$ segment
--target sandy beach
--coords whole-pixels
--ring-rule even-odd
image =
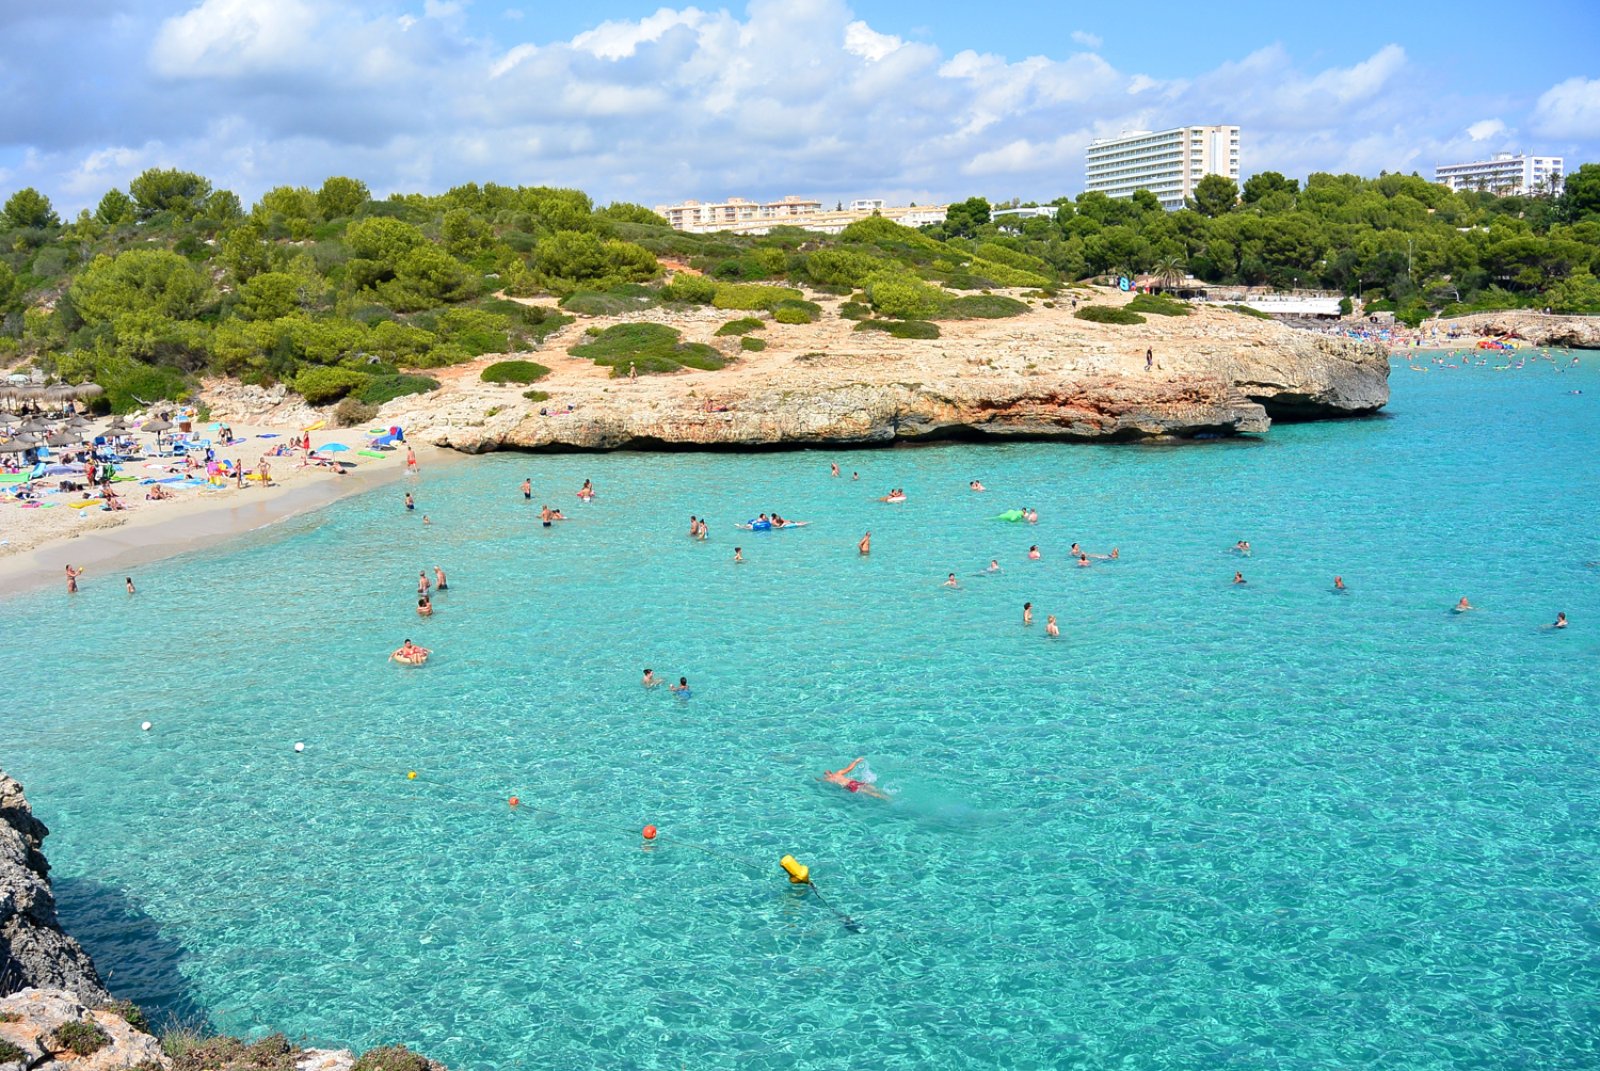
[[[212,487],[176,489],[167,500],[146,499],[147,486],[132,482],[115,485],[126,509],[112,512],[95,507],[72,509],[77,494],[61,493],[44,496],[49,506],[29,510],[14,502],[0,502],[0,594],[11,594],[59,582],[67,564],[87,570],[86,584],[101,574],[203,548],[406,476],[406,456],[404,448],[373,458],[358,455],[372,437],[366,428],[322,429],[311,434],[314,448],[338,442],[349,449],[336,455],[347,470],[342,477],[326,466],[303,465],[301,456],[270,457],[271,484],[248,480],[240,488],[232,479]],[[253,470],[264,454],[300,428],[233,423],[243,444],[220,451],[219,456],[235,457]],[[151,458],[124,463],[118,474],[142,479],[162,475],[182,458]],[[419,468],[445,463],[462,455],[419,444],[415,446]]]

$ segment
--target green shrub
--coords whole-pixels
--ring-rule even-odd
[[[79,1056],[89,1056],[110,1044],[111,1038],[98,1024],[87,1020],[73,1020],[61,1024],[54,1032],[51,1048],[69,1051]]]
[[[839,310],[839,316],[844,319],[859,321],[868,319],[872,313],[869,305],[852,299],[841,304]]]
[[[661,324],[647,323],[628,323],[611,326],[588,342],[573,346],[568,350],[572,355],[593,360],[598,364],[611,368],[613,377],[626,376],[631,365],[640,374],[673,372],[685,367],[708,370],[721,369],[728,361],[711,346],[701,343],[683,343],[677,330]]]
[[[430,1071],[430,1064],[427,1059],[411,1051],[404,1046],[397,1045],[371,1049],[362,1055],[352,1066],[352,1071]]]
[[[719,285],[713,280],[702,276],[679,272],[660,290],[662,298],[668,301],[697,304],[710,304],[714,299]]]
[[[873,274],[867,281],[866,293],[874,309],[884,315],[910,319],[921,318],[938,313],[945,299],[942,292],[937,288],[929,285],[916,276],[904,271],[886,271]]]
[[[778,308],[773,315],[775,322],[790,325],[805,324],[815,322],[814,318],[807,315],[803,310],[791,308]]]
[[[768,310],[787,300],[798,300],[803,298],[801,291],[786,287],[756,284],[723,283],[718,285],[712,304],[718,309],[739,310]]]
[[[535,383],[549,374],[551,370],[542,364],[524,360],[509,360],[494,363],[484,368],[480,375],[481,381],[498,384],[516,384],[525,385]]]
[[[560,301],[560,308],[572,313],[591,316],[618,316],[658,306],[663,296],[663,292],[637,285],[621,285],[603,291],[583,290],[572,293]]]
[[[1088,306],[1079,309],[1073,314],[1075,318],[1092,322],[1104,324],[1130,325],[1147,323],[1146,318],[1125,308],[1104,306]]]
[[[282,1033],[271,1035],[249,1045],[236,1038],[223,1036],[209,1037],[192,1028],[181,1028],[164,1032],[160,1039],[163,1052],[171,1059],[173,1071],[294,1071],[297,1052]]]
[[[767,343],[764,339],[752,337],[744,337],[740,339],[740,349],[747,352],[759,352],[767,348]]]
[[[773,310],[774,319],[785,324],[814,323],[820,319],[822,310],[820,305],[812,301],[799,299],[790,299],[778,303]]]
[[[931,322],[918,320],[868,320],[857,323],[854,331],[878,331],[890,334],[892,337],[904,339],[934,339],[940,337],[940,330],[937,324]]]
[[[1341,297],[1338,307],[1341,316],[1350,316],[1353,310],[1353,303],[1349,297]]]
[[[0,1039],[0,1064],[16,1063],[21,1064],[25,1056],[24,1050],[9,1041]]]
[[[522,392],[522,397],[533,402],[540,402],[547,401],[550,396],[548,392],[541,390],[534,389]]]
[[[1151,294],[1138,294],[1124,307],[1130,312],[1169,316],[1185,316],[1190,314],[1191,308],[1187,303],[1164,296]]]
[[[746,317],[729,321],[717,329],[714,336],[741,336],[756,330],[762,330],[766,327],[762,320],[752,317]]]
[[[941,317],[957,319],[990,319],[1005,318],[1025,314],[1030,307],[1024,302],[1002,295],[968,295],[949,300],[941,313]]]
[[[374,406],[380,406],[399,397],[436,390],[440,385],[438,380],[427,376],[400,374],[374,376],[371,381],[354,395],[359,401]]]
[[[365,403],[352,396],[347,396],[339,401],[333,408],[332,424],[337,427],[355,427],[365,425],[374,419],[378,412],[378,406]]]
[[[1257,318],[1270,320],[1272,317],[1267,313],[1257,309],[1248,306],[1235,304],[1229,304],[1222,307],[1237,313]]]
[[[348,394],[365,386],[369,381],[369,377],[362,373],[339,367],[313,366],[302,368],[294,378],[294,389],[305,397],[308,403],[314,405],[325,405],[336,401]]]

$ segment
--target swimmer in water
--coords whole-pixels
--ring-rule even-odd
[[[1037,511],[1027,508],[1024,509],[1026,523],[1033,524],[1038,524],[1038,515]]]
[[[745,561],[742,556],[742,548],[736,547],[734,552],[733,561],[736,563],[742,563]]]
[[[1335,575],[1333,587],[1335,591],[1345,591],[1346,587],[1341,577],[1343,576]]]
[[[852,471],[852,481],[859,481],[859,476],[858,472]]]
[[[1082,551],[1078,542],[1073,542],[1069,549],[1069,554],[1075,557],[1082,555]]]
[[[1568,627],[1567,618],[1565,612],[1558,612],[1557,618],[1551,627],[1555,629],[1564,629]]]
[[[419,596],[417,606],[417,614],[424,617],[432,615],[433,609],[431,601],[426,594]]]
[[[431,525],[431,521],[430,517],[426,514],[424,514],[421,522],[425,525]]]
[[[415,511],[415,503],[411,493],[407,492],[404,497],[404,503],[406,511]]]
[[[840,477],[840,470],[836,462],[830,463],[831,472],[831,476],[835,478]]]
[[[1231,583],[1238,585],[1243,585],[1248,582],[1242,577],[1242,573],[1237,570]]]
[[[541,520],[541,526],[545,528],[551,528],[554,515],[546,503],[541,508],[540,516]]]
[[[1250,556],[1251,552],[1251,547],[1249,541],[1239,540],[1235,545],[1233,549],[1237,553],[1243,556]]]
[[[947,580],[944,582],[944,586],[952,588],[958,588],[959,586],[956,575],[953,572],[948,574]]]
[[[980,480],[974,480],[969,483],[969,490],[976,492],[983,492],[987,490]]]
[[[688,534],[690,538],[694,538],[698,536],[699,530],[699,524],[697,516],[691,515],[691,520]]]
[[[995,573],[1001,571],[1001,567],[999,565],[997,560],[992,559],[986,571],[989,573]]]
[[[1033,622],[1032,606],[1030,602],[1025,602],[1023,609],[1022,622],[1025,627],[1030,626]]]
[[[589,500],[593,499],[595,495],[591,480],[586,479],[577,494],[580,499]]]
[[[1041,560],[1041,555],[1037,546],[1038,545],[1031,545],[1027,555],[1030,560]]]
[[[1048,615],[1047,618],[1046,632],[1049,637],[1059,637],[1059,629],[1055,615]]]
[[[887,800],[889,797],[870,783],[853,779],[847,776],[855,767],[862,762],[864,757],[859,757],[839,771],[826,771],[820,781],[839,785],[852,793],[869,795],[875,798]]]
[[[642,685],[647,688],[652,688],[658,686],[662,681],[654,675],[652,669],[647,667],[643,672]]]
[[[132,595],[136,594],[136,589],[131,577],[125,577],[125,584],[128,595]],[[1564,615],[1561,616],[1564,623]]]
[[[674,685],[669,685],[669,689],[674,693],[687,697],[691,691],[685,676],[680,678],[679,682]]]
[[[428,578],[425,571],[419,571],[419,578],[417,590],[419,595],[425,595],[429,591],[431,583]]]
[[[1076,559],[1076,563],[1077,567],[1089,567],[1093,564],[1090,559],[1086,554],[1080,553]]]
[[[1453,608],[1453,612],[1458,613],[1462,613],[1476,609],[1469,602],[1467,597],[1463,596]]]
[[[442,568],[435,565],[434,570],[436,583],[435,586],[438,591],[442,592],[448,589],[447,578]]]
[[[864,556],[870,554],[871,544],[871,533],[869,530],[861,539],[858,544],[858,550],[860,554]]]
[[[525,501],[531,501],[531,480],[526,477],[521,486],[522,493],[524,494]]]

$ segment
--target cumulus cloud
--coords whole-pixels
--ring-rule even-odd
[[[1585,139],[1600,138],[1600,80],[1574,76],[1554,86],[1538,98],[1534,113],[1535,128],[1548,136]]]
[[[752,0],[746,8],[665,6],[641,18],[600,20],[566,39],[542,31],[539,19],[471,19],[462,0],[79,0],[73,5],[0,7],[0,168],[6,185],[37,184],[70,211],[151,166],[191,167],[249,200],[280,183],[315,184],[330,173],[362,176],[376,191],[436,191],[467,181],[574,185],[598,197],[655,203],[687,197],[814,195],[829,201],[869,195],[926,202],[980,193],[1048,198],[1082,189],[1084,147],[1095,137],[1195,123],[1242,125],[1245,170],[1377,172],[1440,163],[1510,132],[1511,104],[1445,97],[1396,45],[1382,45],[1354,63],[1308,68],[1282,46],[1265,47],[1179,80],[1170,71],[1121,69],[1100,56],[1098,36],[1077,30],[1068,52],[1032,54],[941,49],[911,27],[869,23],[841,0]],[[1600,82],[1576,77],[1540,97],[1531,120],[1546,135],[1600,138]],[[63,79],[62,70],[100,71],[99,78]],[[92,7],[93,20],[57,11]]]

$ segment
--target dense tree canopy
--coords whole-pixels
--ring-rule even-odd
[[[1189,273],[1208,283],[1319,287],[1354,296],[1413,321],[1431,312],[1526,306],[1600,314],[1600,164],[1573,170],[1561,198],[1457,193],[1413,175],[1254,175],[1239,190],[1226,178],[1202,182],[1190,206],[1169,213],[1146,191],[1120,201],[1095,192],[1055,200],[1056,217],[992,217],[988,200],[976,196],[952,205],[945,223],[915,231],[874,215],[831,237],[784,226],[758,238],[680,233],[637,204],[596,208],[583,192],[568,189],[467,184],[437,196],[395,195],[377,201],[359,179],[331,176],[318,187],[277,186],[248,208],[201,176],[178,170],[149,170],[64,226],[45,195],[30,188],[10,191],[0,205],[0,368],[26,360],[68,380],[99,379],[117,408],[183,391],[199,371],[224,372],[258,383],[286,382],[328,399],[368,390],[391,398],[403,371],[528,349],[574,314],[624,313],[667,301],[767,310],[794,321],[815,318],[792,284],[838,293],[851,318],[960,316],[951,293],[1001,287],[1045,289],[1099,274],[1151,272],[1172,285]],[[658,256],[687,262],[702,274],[678,274],[664,286]],[[542,293],[560,297],[564,313],[507,299]]]

